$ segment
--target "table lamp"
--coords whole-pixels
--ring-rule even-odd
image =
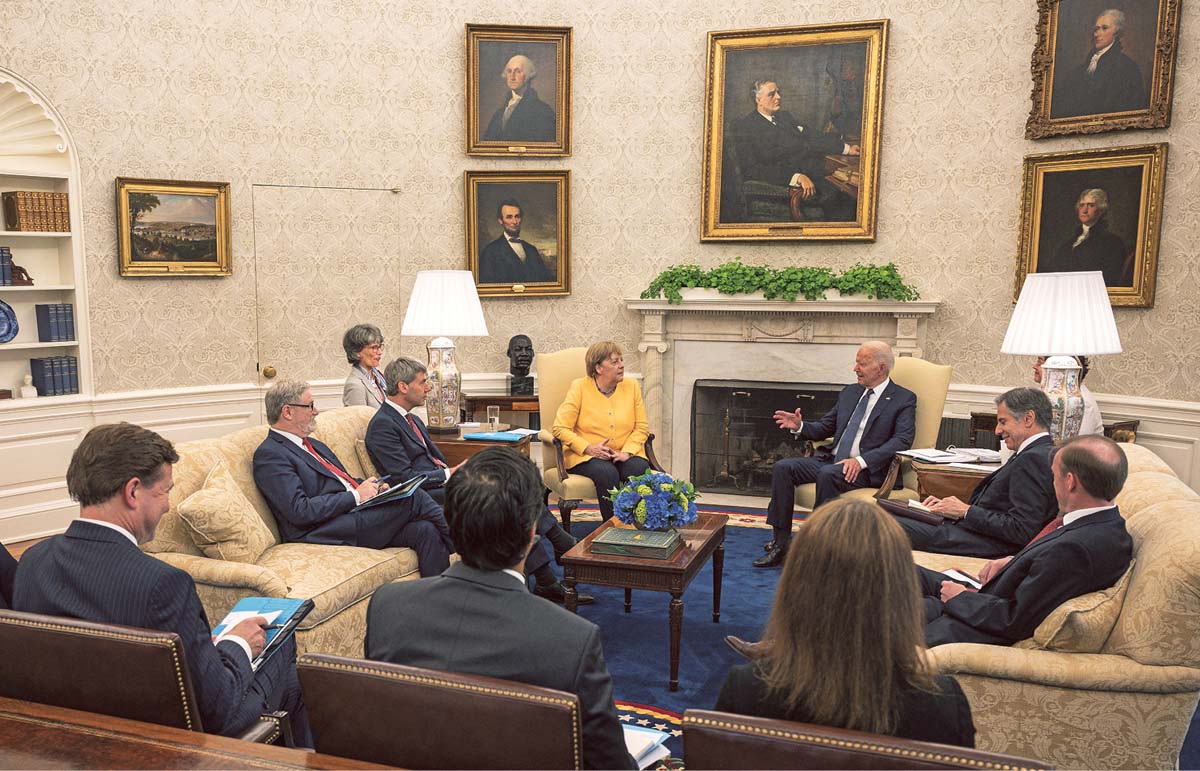
[[[1082,421],[1083,403],[1080,387],[1080,365],[1073,357],[1115,353],[1120,353],[1122,349],[1103,275],[1100,271],[1083,272],[1031,273],[1026,276],[1001,348],[1002,353],[1048,357],[1042,368],[1042,387],[1049,396],[1053,410],[1053,421],[1050,432],[1057,444],[1077,436]]]
[[[454,344],[449,336],[488,336],[488,331],[473,276],[470,271],[434,270],[418,272],[401,331],[401,335],[432,337],[427,346],[429,357],[427,376],[432,388],[426,401],[428,431],[438,433],[457,432],[460,420],[460,374],[454,359]]]

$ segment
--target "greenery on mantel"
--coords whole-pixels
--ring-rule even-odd
[[[743,264],[739,258],[707,271],[695,265],[678,265],[661,272],[640,295],[642,299],[651,299],[665,296],[670,304],[682,303],[681,288],[702,288],[717,289],[720,293],[732,295],[762,291],[766,299],[794,301],[801,295],[807,300],[826,299],[825,291],[832,288],[844,295],[864,294],[869,298],[908,301],[919,299],[919,293],[904,282],[893,262],[882,266],[857,264],[839,275],[824,267],[790,267],[781,269]]]

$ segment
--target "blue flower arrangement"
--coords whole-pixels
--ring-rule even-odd
[[[644,474],[628,479],[623,488],[609,490],[609,499],[613,501],[615,515],[619,521],[647,530],[664,530],[693,523],[697,517],[695,501],[699,496],[690,482],[676,480],[666,473],[650,470]]]

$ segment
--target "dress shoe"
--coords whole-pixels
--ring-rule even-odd
[[[556,583],[549,586],[544,586],[540,584],[534,585],[533,594],[559,604],[565,604],[565,589],[561,583]],[[577,593],[577,605],[587,605],[592,604],[596,601],[593,596],[583,593]]]
[[[768,552],[775,548],[776,542],[773,538],[772,540],[764,544],[763,549],[764,552]]]
[[[760,568],[767,568],[779,566],[783,562],[787,552],[787,543],[782,546],[776,545],[769,551],[761,557],[753,561],[754,566]]]
[[[769,654],[772,646],[770,642],[766,640],[758,642],[750,642],[732,635],[724,636],[724,640],[729,647],[742,656],[750,660],[761,658]]]

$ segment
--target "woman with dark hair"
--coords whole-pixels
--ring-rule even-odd
[[[343,401],[344,406],[359,405],[377,408],[381,406],[386,397],[386,386],[383,372],[379,368],[383,356],[384,340],[379,328],[370,324],[358,324],[347,330],[343,337],[343,346],[348,363],[352,365],[352,369],[344,384]]]
[[[973,748],[975,731],[966,697],[953,677],[935,675],[925,652],[923,609],[909,541],[892,517],[871,501],[841,497],[817,508],[793,540],[781,576],[758,660],[731,669],[716,702],[716,710],[844,728]]]
[[[607,497],[609,491],[630,478],[645,473],[650,467],[643,447],[649,436],[649,425],[638,382],[624,379],[623,351],[614,341],[602,341],[590,346],[585,355],[586,376],[572,382],[554,420],[552,432],[564,444],[564,464],[569,471],[588,477],[595,483],[602,518],[606,520],[613,516],[613,503]]]

